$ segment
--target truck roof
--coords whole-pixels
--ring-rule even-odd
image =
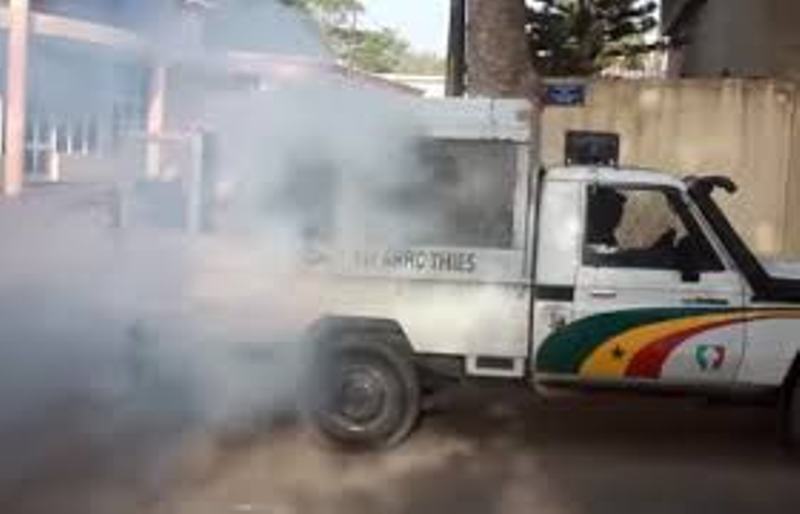
[[[560,166],[547,169],[547,176],[549,180],[570,181],[583,181],[587,182],[596,180],[621,184],[648,184],[678,188],[682,190],[686,189],[685,183],[676,175],[661,171],[640,168],[628,167],[584,166]]]
[[[413,115],[426,133],[436,138],[486,141],[505,141],[530,144],[532,134],[531,125],[531,106],[528,101],[519,99],[448,98],[431,100],[414,98],[409,101],[408,105]]]

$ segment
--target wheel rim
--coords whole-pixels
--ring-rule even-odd
[[[341,367],[336,374],[333,385],[329,391],[325,407],[327,414],[339,424],[351,431],[362,431],[381,418],[386,409],[389,386],[384,375],[367,366],[350,364]]]

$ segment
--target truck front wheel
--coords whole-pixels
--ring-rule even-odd
[[[375,449],[394,445],[402,441],[413,427],[419,415],[420,393],[416,370],[408,354],[396,345],[389,345],[362,335],[355,335],[336,342],[332,347],[321,351],[308,404],[310,421],[317,432],[329,441],[346,449]]]

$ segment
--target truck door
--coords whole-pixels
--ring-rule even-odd
[[[550,373],[575,375],[582,380],[619,382],[632,381],[681,384],[725,383],[732,380],[744,354],[743,285],[738,274],[727,267],[690,210],[680,190],[669,187],[588,184],[583,191],[585,222],[581,260],[576,281],[572,322],[550,335],[537,354],[537,369]]]

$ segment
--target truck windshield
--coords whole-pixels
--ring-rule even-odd
[[[730,193],[734,193],[737,188],[730,180],[717,177],[689,179],[689,193],[722,242],[740,270],[744,275],[754,294],[754,301],[773,302],[800,302],[800,280],[796,280],[771,276],[732,225],[712,196],[716,188],[726,189]]]

